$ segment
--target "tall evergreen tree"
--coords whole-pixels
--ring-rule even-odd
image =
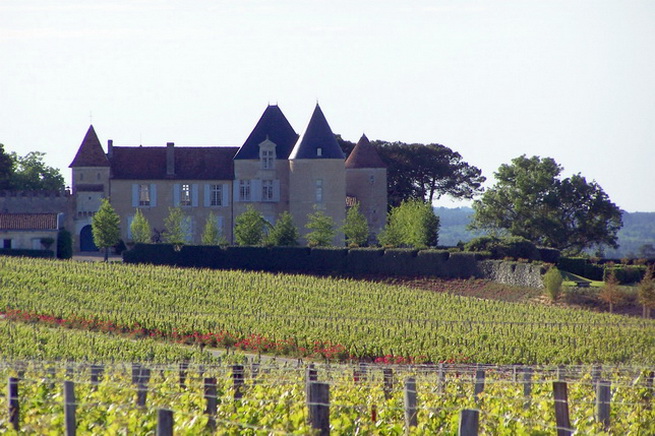
[[[137,209],[134,217],[130,226],[131,233],[132,239],[135,243],[151,243],[151,228],[149,222],[143,214],[140,209]]]
[[[92,219],[92,232],[95,245],[99,248],[105,248],[104,260],[108,262],[109,249],[118,243],[120,239],[120,218],[111,205],[108,199],[103,198],[99,209]]]
[[[210,212],[206,220],[202,236],[202,245],[210,245],[214,246],[219,245],[227,245],[227,241],[218,227],[216,218],[214,214]]]
[[[291,214],[287,211],[284,211],[270,230],[265,240],[265,244],[271,246],[294,246],[298,245],[299,232],[293,222]]]
[[[331,246],[336,233],[334,219],[323,211],[315,206],[313,213],[308,214],[308,221],[305,227],[311,231],[305,235],[305,237],[310,247]]]
[[[234,234],[236,243],[242,246],[250,246],[261,245],[264,239],[266,229],[268,225],[261,213],[251,206],[248,206],[246,211],[240,215],[236,217],[235,222]]]
[[[163,237],[165,243],[179,245],[186,244],[190,229],[188,228],[189,224],[188,218],[184,213],[180,207],[171,207],[169,210],[169,215],[164,219],[165,231]]]

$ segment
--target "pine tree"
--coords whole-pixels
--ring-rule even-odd
[[[120,218],[111,205],[108,199],[103,199],[100,207],[92,219],[92,232],[95,245],[99,248],[105,248],[105,253],[104,260],[108,262],[109,248],[117,244],[120,239]]]
[[[367,219],[360,211],[360,203],[355,203],[355,205],[348,209],[342,230],[345,237],[347,246],[355,246],[359,247],[364,246],[367,244],[369,236],[369,227]]]
[[[242,246],[250,246],[261,245],[263,241],[267,224],[260,212],[256,211],[252,206],[248,206],[246,211],[240,215],[236,217],[235,222],[234,234],[236,243]]]
[[[299,232],[293,222],[291,214],[287,211],[284,211],[279,217],[276,223],[270,230],[264,243],[269,246],[294,246],[298,245]]]
[[[150,225],[148,221],[142,213],[140,209],[137,209],[134,217],[130,226],[131,233],[133,242],[138,243],[151,243],[151,229]]]
[[[220,245],[227,245],[227,241],[218,227],[215,215],[211,211],[206,220],[202,236],[202,244],[215,246]]]
[[[315,206],[313,213],[308,214],[308,221],[305,227],[311,231],[305,237],[310,247],[325,246],[331,246],[336,233],[334,219],[323,211]]]

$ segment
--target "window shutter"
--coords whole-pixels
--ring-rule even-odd
[[[280,201],[280,181],[278,180],[273,180],[273,201],[278,202]]]
[[[150,193],[151,199],[150,197],[151,203],[151,207],[156,207],[157,205],[157,185],[155,184],[150,184]]]
[[[139,184],[132,184],[132,207],[138,207],[139,203]]]
[[[177,208],[180,204],[180,184],[174,184],[173,187],[173,206]]]
[[[199,184],[192,184],[191,187],[192,207],[198,207],[199,194],[198,192],[199,188]]]
[[[211,205],[210,196],[210,184],[204,184],[204,190],[203,194],[204,200],[204,207],[208,207]]]
[[[261,201],[262,197],[262,181],[258,179],[255,179],[251,181],[251,197],[252,201],[257,202]]]
[[[234,203],[239,202],[241,201],[239,195],[239,180],[235,180],[233,183],[233,193]]]
[[[229,184],[223,184],[222,187],[222,206],[229,206],[229,191],[230,187]]]

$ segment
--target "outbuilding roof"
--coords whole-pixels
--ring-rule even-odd
[[[58,230],[58,224],[57,213],[0,213],[0,230],[8,231],[9,230],[19,231],[38,230]]]

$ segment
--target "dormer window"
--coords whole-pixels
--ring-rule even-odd
[[[262,169],[274,169],[276,156],[275,149],[276,145],[271,141],[267,139],[263,142],[259,144],[259,155]]]
[[[320,147],[319,146],[316,150],[317,157],[321,157],[322,155],[322,148]]]

